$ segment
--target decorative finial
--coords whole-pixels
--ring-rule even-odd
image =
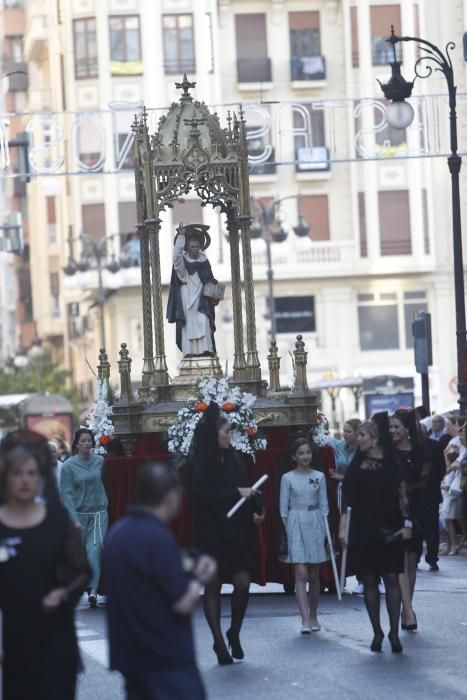
[[[302,335],[298,335],[297,334],[296,339],[295,347],[297,351],[303,351],[305,348],[305,343],[303,340],[303,339]]]
[[[129,358],[129,352],[126,343],[121,343],[121,348],[119,352],[119,354],[122,360],[128,360]]]
[[[179,83],[175,83],[176,89],[180,89],[184,91],[183,92],[180,98],[181,101],[192,101],[192,97],[189,92],[189,89],[194,89],[196,85],[196,82],[190,82],[187,77],[186,73],[184,72],[183,81]]]

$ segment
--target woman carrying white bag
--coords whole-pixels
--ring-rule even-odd
[[[463,492],[461,485],[462,476],[460,467],[458,462],[449,463],[450,454],[447,452],[446,457],[448,472],[443,480],[441,487],[443,494],[443,501],[440,512],[440,517],[444,521],[448,542],[448,546],[446,552],[449,556],[457,555],[459,551],[459,547],[456,542],[456,520],[463,531]],[[467,533],[463,532],[463,539]]]

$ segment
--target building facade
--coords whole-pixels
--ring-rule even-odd
[[[85,360],[93,365],[103,336],[115,371],[119,342],[129,344],[136,376],[142,363],[139,258],[134,232],[135,216],[133,174],[131,168],[131,120],[144,102],[155,127],[159,115],[178,96],[174,84],[186,72],[197,84],[194,95],[217,108],[222,119],[243,104],[249,133],[252,203],[258,237],[252,242],[256,291],[258,343],[263,368],[269,348],[268,262],[261,211],[274,212],[270,233],[277,339],[282,361],[282,382],[291,382],[292,368],[288,353],[293,338],[300,332],[308,343],[310,379],[386,376],[414,377],[411,323],[418,310],[432,313],[434,364],[431,371],[432,404],[440,410],[454,404],[453,379],[456,373],[449,177],[444,158],[428,158],[430,143],[420,149],[421,127],[397,132],[387,126],[377,78],[387,82],[389,54],[384,40],[392,23],[397,33],[423,36],[442,46],[452,39],[461,48],[465,13],[463,0],[445,3],[426,0],[392,3],[375,0],[254,0],[71,0],[59,3],[35,0],[28,3],[27,57],[30,62],[29,110],[57,114],[54,121],[34,123],[30,130],[48,128],[48,135],[37,133],[36,143],[46,143],[45,166],[61,165],[28,185],[29,203],[35,225],[31,243],[34,264],[33,293],[38,333],[57,347],[57,359],[71,367],[85,399],[91,395],[93,379]],[[223,218],[191,197],[164,213],[161,249],[163,284],[169,285],[173,232],[179,222],[203,222],[211,226],[210,262],[218,279],[228,284],[230,267]],[[217,313],[218,349],[222,362],[233,357],[231,300],[229,290]],[[446,90],[441,79],[419,80],[415,91],[426,100]],[[175,375],[178,359],[173,328],[165,327],[169,372]],[[104,323],[101,331],[96,295],[99,274],[92,267],[101,252]],[[403,71],[409,80],[417,55],[414,45],[403,46]],[[465,70],[460,49],[453,55],[459,92],[464,92]],[[353,411],[353,396],[342,390],[338,414]],[[311,229],[307,238],[293,233],[301,215]],[[447,131],[447,108],[441,99],[439,134]],[[62,274],[70,253],[78,265],[72,276]],[[53,146],[55,122],[62,124],[66,137]]]

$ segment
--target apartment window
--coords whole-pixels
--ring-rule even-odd
[[[308,12],[289,12],[289,19],[290,44],[291,56],[291,80],[319,80],[325,78],[325,67],[324,58],[321,54],[320,25],[320,14],[317,10]]]
[[[254,126],[247,126],[247,149],[249,160],[249,169],[250,175],[268,175],[276,173],[275,154],[274,148],[269,143],[269,136],[264,134],[259,133],[258,127]]]
[[[391,4],[389,5],[374,5],[370,7],[371,44],[372,48],[372,65],[386,65],[393,60],[393,50],[391,45],[386,40],[390,34],[391,25],[394,25],[395,34],[401,35],[401,25],[400,4]],[[399,61],[400,59],[400,45],[396,45],[396,53]]]
[[[310,227],[310,236],[313,241],[326,241],[330,240],[329,212],[328,199],[328,195],[306,195],[299,198],[299,211],[304,216],[305,220]]]
[[[101,203],[99,204],[90,204],[82,205],[81,209],[82,219],[82,232],[98,241],[100,239],[106,235],[106,228],[105,205]]]
[[[268,55],[267,42],[266,17],[265,13],[251,13],[247,14],[235,14],[237,65],[237,76],[238,82],[270,82],[272,77],[271,70],[271,62]]]
[[[394,190],[378,192],[379,210],[380,244],[381,256],[400,255],[411,255],[412,251],[411,239],[409,193],[407,190]]]
[[[56,218],[56,198],[48,196],[46,199],[47,221],[48,244],[55,244],[57,241]]]
[[[429,224],[428,209],[427,190],[423,188],[422,193],[422,213],[423,229],[424,251],[425,255],[430,255],[430,235]]]
[[[372,294],[361,294],[357,296],[358,306],[358,317],[360,348],[363,351],[388,350],[399,349],[400,345],[397,294],[384,295],[382,299]]]
[[[358,8],[354,6],[350,8],[351,38],[351,55],[352,67],[357,68],[359,65],[359,47],[358,24]]]
[[[277,333],[308,333],[315,332],[315,301],[313,296],[293,296],[289,297],[275,297],[275,307],[276,329]]]
[[[128,133],[119,133],[115,136],[117,136],[115,145],[117,149],[115,156],[116,163],[118,162],[120,170],[132,170],[134,166],[134,147],[133,142],[129,148],[128,147],[127,138],[128,140]],[[124,146],[126,151],[123,157]]]
[[[186,72],[194,73],[196,70],[194,40],[193,19],[193,14],[176,14],[174,15],[163,15],[162,21],[163,31],[164,55],[164,67],[167,74]]]
[[[8,44],[8,59],[15,63],[22,63],[24,60],[24,43],[23,36],[15,36],[11,35],[5,37]]]
[[[296,159],[296,172],[324,170],[329,170],[328,153],[326,146],[325,129],[325,117],[324,110],[314,108],[312,104],[301,105],[305,113],[297,107],[293,109],[294,140]]]
[[[50,289],[52,304],[52,316],[57,319],[60,315],[60,278],[58,272],[50,272]]]
[[[360,256],[363,258],[368,256],[367,237],[366,210],[365,196],[365,192],[358,192],[358,207],[359,227],[360,249]]]
[[[114,16],[109,18],[111,57],[111,69],[112,75],[137,75],[142,74],[143,68],[141,50],[140,20],[138,15],[129,15],[125,16]]]
[[[98,74],[97,49],[96,22],[95,18],[86,18],[82,19],[73,20],[74,54],[75,79],[85,79],[96,78]]]
[[[426,292],[415,290],[402,293],[391,292],[371,293],[362,293],[357,296],[360,346],[362,351],[409,349],[413,349],[412,321],[420,311],[428,311]]]

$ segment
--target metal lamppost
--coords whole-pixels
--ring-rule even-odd
[[[386,98],[393,103],[387,107],[386,116],[389,125],[397,129],[404,129],[410,125],[414,116],[413,108],[405,101],[411,94],[415,80],[408,83],[400,73],[401,62],[396,59],[396,45],[401,42],[415,42],[423,53],[414,65],[415,77],[427,78],[433,73],[433,68],[424,62],[431,62],[435,64],[435,70],[441,72],[445,76],[448,88],[450,120],[450,154],[447,160],[451,177],[452,199],[452,231],[453,241],[456,326],[458,387],[460,411],[461,415],[467,415],[467,358],[463,252],[462,239],[459,176],[461,166],[461,158],[458,152],[456,103],[456,87],[454,83],[454,73],[450,54],[456,46],[452,41],[446,45],[445,53],[435,45],[424,39],[408,36],[400,37],[394,34],[394,26],[391,26],[391,35],[387,40],[393,47],[394,59],[390,64],[392,72],[391,78],[386,85],[380,84]]]
[[[255,197],[251,199],[259,204],[261,210],[259,215],[256,220],[252,225],[250,230],[252,238],[258,238],[262,237],[266,244],[267,262],[268,298],[268,302],[270,318],[270,326],[271,340],[275,340],[277,332],[277,328],[275,308],[274,285],[274,274],[272,264],[272,256],[271,245],[275,242],[282,242],[287,239],[288,233],[284,229],[280,220],[277,219],[277,209],[281,202],[290,199],[298,199],[298,195],[292,195],[281,198],[276,198],[266,206],[261,200]],[[298,224],[293,227],[294,233],[299,237],[305,237],[309,235],[310,227],[306,222],[303,215],[299,214]]]
[[[109,241],[114,239],[116,234],[102,237],[100,240],[96,241],[88,235],[83,234],[76,239],[85,244],[88,248],[87,252],[83,252],[79,261],[75,260],[73,254],[73,237],[68,237],[69,251],[69,256],[67,264],[64,269],[65,275],[72,276],[79,272],[87,272],[90,268],[90,257],[95,260],[98,279],[98,300],[100,332],[101,341],[100,346],[106,348],[106,342],[104,316],[105,296],[105,292],[103,284],[103,268],[107,269],[110,273],[117,273],[122,266],[113,253],[110,260],[106,265],[105,262],[108,256],[106,247]]]

